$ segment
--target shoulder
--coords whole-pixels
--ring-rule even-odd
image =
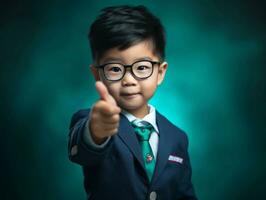
[[[73,114],[73,117],[75,117],[79,116],[80,117],[88,115],[90,111],[89,107],[88,109],[81,109],[77,111]]]
[[[70,127],[73,127],[76,122],[77,122],[81,119],[87,118],[89,114],[90,110],[91,109],[81,109],[77,111],[72,115],[72,116],[70,124]]]
[[[178,138],[179,141],[183,141],[186,145],[188,142],[188,137],[185,131],[180,128],[174,124],[170,121],[164,116],[157,111],[156,110],[156,115],[157,123],[161,130],[166,130],[169,135],[174,138]]]

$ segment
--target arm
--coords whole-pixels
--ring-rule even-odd
[[[84,141],[86,144],[91,146],[97,149],[97,148],[100,149],[105,147],[108,143],[111,137],[110,135],[103,143],[99,144],[95,143],[95,140],[94,142],[92,134],[89,128],[89,120],[87,120],[85,126],[83,136]]]
[[[88,144],[84,139],[85,137],[84,135],[89,132],[86,130],[89,113],[89,110],[80,110],[72,116],[71,122],[70,125],[69,140],[68,147],[68,152],[69,158],[71,161],[84,166],[93,165],[103,160],[107,153],[109,152],[112,145],[112,141],[111,137],[103,146],[97,148],[97,144],[92,145]]]
[[[182,198],[179,200],[197,200],[197,198],[194,190],[194,186],[193,186],[191,178],[192,178],[192,170],[189,156],[188,149],[188,139],[186,134],[184,134],[184,146],[183,146],[185,153],[186,161],[188,161],[183,164],[185,164],[185,168],[182,180],[180,183],[179,189],[182,194]]]
[[[78,112],[73,115],[70,126],[69,143],[69,156],[70,160],[84,166],[97,164],[99,162],[103,160],[106,154],[112,145],[112,140],[111,136],[116,134],[118,130],[119,121],[120,119],[119,114],[121,110],[116,104],[116,103],[112,96],[109,94],[107,89],[103,83],[96,81],[96,88],[101,98],[94,105],[91,110],[83,110]]]

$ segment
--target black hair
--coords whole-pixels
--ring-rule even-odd
[[[120,50],[126,49],[133,45],[146,40],[150,40],[152,42],[154,54],[158,56],[162,61],[165,57],[165,31],[159,19],[150,12],[146,7],[142,6],[131,6],[126,5],[122,6],[114,6],[105,8],[101,10],[102,12],[98,17],[93,23],[90,30],[89,37],[93,60],[98,60],[108,50],[112,48],[116,47]]]

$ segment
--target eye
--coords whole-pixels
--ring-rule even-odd
[[[120,72],[121,70],[121,68],[120,67],[112,66],[114,67],[110,67],[108,71],[115,72]]]
[[[140,71],[149,69],[149,67],[144,65],[141,65],[137,67],[137,71],[138,69]]]
[[[105,72],[114,74],[117,73],[121,73],[123,71],[122,66],[121,66],[118,64],[110,64],[106,65],[104,69],[105,71]]]

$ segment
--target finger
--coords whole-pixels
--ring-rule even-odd
[[[97,104],[97,106],[101,114],[107,116],[111,116],[117,114],[119,114],[121,111],[120,107],[119,107],[115,105],[111,105],[107,102],[102,100]]]
[[[116,115],[112,115],[102,120],[102,123],[107,124],[118,124],[120,118],[119,114],[114,114]]]
[[[112,129],[106,130],[106,134],[110,136],[111,135],[113,135],[117,133],[118,132],[118,128],[116,128]]]
[[[97,128],[104,130],[105,132],[111,130],[112,130],[116,128],[118,128],[118,124],[109,124],[103,123],[105,124],[101,124],[101,126]]]
[[[115,100],[109,93],[106,86],[100,81],[96,81],[95,85],[96,89],[97,90],[99,94],[101,99],[113,105],[117,105]]]
[[[106,102],[102,100],[99,101],[93,105],[91,115],[91,117],[96,118],[100,118],[109,120],[107,119],[111,117],[114,115],[118,115],[119,117],[119,112],[120,114],[121,110],[118,106],[114,106],[109,104]]]
[[[102,100],[107,101],[108,99],[109,93],[105,85],[100,81],[96,81],[95,86],[97,91],[99,95]]]

